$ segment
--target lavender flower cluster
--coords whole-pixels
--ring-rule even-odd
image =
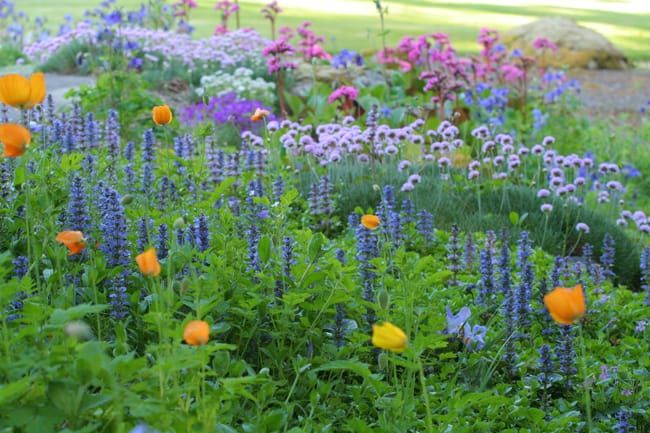
[[[181,120],[188,125],[195,125],[202,122],[209,121],[222,125],[231,124],[235,126],[240,130],[248,131],[257,129],[255,125],[250,118],[256,109],[264,109],[271,111],[265,104],[259,101],[251,100],[239,99],[236,93],[230,92],[223,95],[210,98],[207,103],[203,102],[188,106],[184,108],[180,115]],[[271,115],[267,118],[272,122],[275,117]]]
[[[315,158],[321,166],[340,162],[351,157],[361,164],[375,160],[395,164],[398,171],[404,173],[406,179],[400,188],[404,192],[413,191],[422,179],[420,170],[428,165],[436,166],[441,177],[446,180],[452,170],[465,172],[467,180],[475,182],[507,181],[511,182],[534,181],[542,187],[537,191],[537,197],[543,199],[562,199],[581,206],[589,195],[595,196],[597,202],[603,205],[624,206],[628,189],[624,183],[626,174],[617,164],[609,162],[598,163],[593,155],[588,153],[582,156],[575,154],[564,155],[553,149],[554,137],[548,136],[530,147],[518,142],[512,135],[500,133],[495,135],[488,125],[482,125],[470,131],[472,138],[466,141],[461,138],[458,127],[445,120],[435,129],[425,129],[423,119],[418,119],[401,128],[392,128],[385,124],[377,124],[375,116],[371,116],[372,109],[367,117],[372,120],[364,128],[354,123],[354,118],[348,116],[339,123],[327,123],[316,126],[289,121],[268,123],[268,132],[275,134],[288,153],[296,157],[305,156]],[[641,233],[650,233],[650,220],[643,210],[621,210],[617,223],[623,226],[633,222]],[[400,158],[406,148],[416,146],[421,149],[419,160],[413,161]],[[543,203],[539,211],[546,213],[553,212],[553,203]],[[473,159],[467,158],[465,148],[476,148],[477,156]],[[579,231],[587,232],[590,230],[577,227]]]
[[[102,39],[106,39],[106,31],[113,32],[114,38],[120,40],[122,44],[137,44],[143,55],[144,59],[155,63],[164,60],[178,60],[190,69],[200,69],[208,65],[216,65],[223,68],[244,64],[255,66],[262,65],[261,52],[268,42],[260,34],[253,30],[245,29],[234,31],[221,35],[214,35],[208,38],[194,39],[189,35],[163,30],[150,29],[136,26],[126,26],[98,31],[96,27],[87,22],[81,22],[76,28],[67,33],[25,46],[24,52],[32,61],[45,62],[60,49],[76,41],[82,41],[92,45],[100,44]]]

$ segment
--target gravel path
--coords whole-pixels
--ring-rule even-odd
[[[582,86],[580,97],[587,113],[598,117],[613,116],[624,113],[630,114],[631,119],[640,119],[639,109],[650,99],[650,69],[632,69],[630,70],[579,70],[573,71],[569,74],[580,81]]]
[[[580,98],[588,115],[599,117],[613,117],[623,113],[630,115],[631,120],[636,123],[640,119],[639,108],[650,100],[650,68],[646,67],[629,70],[574,70],[570,72],[570,76],[579,80],[582,86]],[[67,91],[85,84],[95,84],[95,78],[91,76],[86,76],[46,74],[48,92],[52,94],[57,107],[70,105],[64,96]],[[28,66],[15,66],[0,69],[0,75],[14,72],[26,75],[32,72],[32,68]]]

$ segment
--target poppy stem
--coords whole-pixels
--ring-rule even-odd
[[[420,383],[422,396],[424,400],[426,412],[426,416],[425,420],[426,424],[426,431],[430,433],[434,432],[433,428],[433,424],[431,416],[431,410],[428,392],[426,385],[426,381],[422,362],[420,356],[418,356],[417,359],[419,374]]]
[[[586,354],[582,324],[578,324],[578,328],[580,340],[581,360],[581,366],[583,382],[584,392],[584,401],[587,420],[588,432],[593,432],[593,423],[591,409],[591,403],[590,386],[587,375],[586,358]]]
[[[37,252],[35,252],[32,243],[32,228],[30,225],[30,212],[31,208],[30,203],[30,195],[31,188],[29,179],[25,179],[22,185],[24,189],[25,202],[24,206],[25,224],[25,228],[27,239],[27,254],[29,261],[29,263],[34,265],[36,276],[36,282],[39,293],[47,299],[50,299],[46,294],[42,292],[41,281],[41,276],[39,264],[39,257]],[[26,174],[28,172],[27,163],[23,160],[23,168]]]

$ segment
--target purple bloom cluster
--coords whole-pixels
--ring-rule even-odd
[[[66,216],[66,229],[80,231],[87,235],[90,231],[91,227],[91,222],[85,187],[83,181],[79,175],[75,174],[72,179],[70,187],[70,191],[67,211]]]
[[[210,121],[220,125],[233,125],[239,130],[248,131],[258,129],[257,125],[251,121],[250,116],[259,108],[271,111],[272,110],[259,101],[245,100],[239,100],[235,92],[231,92],[220,96],[213,97],[206,103],[203,102],[185,107],[180,115],[182,121],[187,124],[191,125],[195,125],[201,122]],[[274,116],[270,115],[268,119],[273,120]]]
[[[126,266],[131,262],[130,253],[130,245],[127,237],[128,231],[128,226],[124,209],[121,203],[121,195],[114,189],[110,188],[106,188],[102,194],[100,205],[101,215],[101,220],[100,229],[102,236],[100,247],[105,256],[106,262],[109,267]]]
[[[362,298],[368,304],[366,308],[366,322],[369,328],[376,320],[375,310],[373,305],[375,301],[375,282],[376,276],[373,265],[369,262],[378,256],[378,245],[376,233],[359,224],[356,229],[357,247],[357,259],[359,263],[359,272],[362,285]]]
[[[200,69],[210,65],[216,65],[222,67],[228,67],[240,64],[259,64],[260,54],[268,42],[258,33],[250,29],[238,30],[202,39],[193,39],[189,34],[181,34],[169,31],[150,29],[129,25],[109,29],[112,37],[104,40],[120,40],[123,45],[136,43],[144,61],[156,64],[165,61],[178,60],[191,69]],[[82,22],[73,30],[64,34],[54,37],[26,46],[24,52],[31,59],[38,62],[45,62],[61,48],[75,41],[83,41],[95,46],[102,43],[102,37],[93,24],[86,22]]]
[[[462,270],[461,263],[460,230],[455,223],[451,228],[449,240],[447,246],[447,256],[448,268],[452,273],[452,278],[450,282],[451,285],[458,285],[458,273]]]

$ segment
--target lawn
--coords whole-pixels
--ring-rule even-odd
[[[650,36],[650,3],[646,0],[615,1],[597,0],[562,1],[498,0],[468,2],[460,0],[435,1],[431,0],[392,0],[382,2],[388,9],[387,24],[389,42],[394,43],[404,36],[424,33],[443,32],[450,34],[456,48],[463,52],[470,52],[476,49],[475,40],[478,30],[485,26],[499,30],[505,30],[528,22],[542,16],[559,15],[574,18],[581,24],[600,32],[610,39],[632,59],[650,59],[647,47]],[[330,49],[350,48],[360,50],[377,49],[380,43],[378,38],[379,20],[372,0],[283,0],[279,2],[285,10],[279,20],[280,24],[294,27],[305,20],[313,21],[315,32],[327,36]],[[21,0],[21,8],[30,14],[47,16],[53,26],[63,19],[64,10],[78,18],[86,8],[99,4],[99,0],[81,2],[76,0],[57,1],[56,4],[45,0]],[[198,0],[199,8],[193,12],[192,21],[201,37],[208,34],[215,28],[218,17],[216,12],[212,10],[214,0]],[[267,0],[242,0],[242,25],[254,27],[266,34],[269,28],[258,11]],[[141,0],[122,0],[117,3],[129,8],[139,4]]]

